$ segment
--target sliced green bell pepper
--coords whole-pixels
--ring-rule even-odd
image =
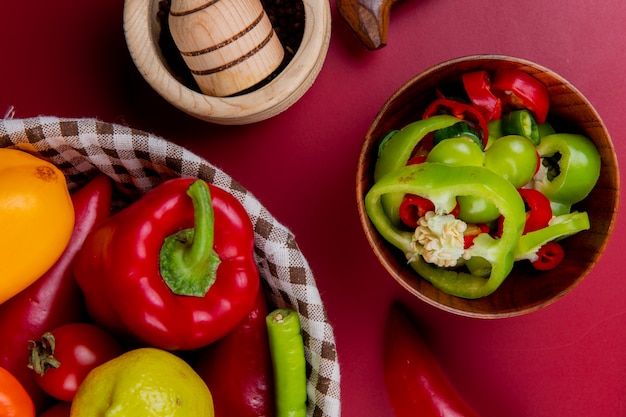
[[[473,299],[487,296],[497,289],[513,268],[514,260],[514,251],[523,229],[525,221],[525,209],[523,201],[513,185],[495,173],[486,168],[478,166],[459,166],[430,162],[426,162],[418,165],[410,165],[395,170],[381,177],[371,188],[365,197],[365,208],[371,221],[381,236],[404,253],[412,268],[425,279],[444,292],[463,298]],[[474,240],[474,244],[464,252],[463,258],[481,257],[491,264],[491,273],[486,277],[455,270],[441,268],[427,262],[414,250],[413,232],[405,231],[395,225],[383,205],[383,196],[406,193],[418,195],[431,200],[434,204],[436,213],[449,213],[454,207],[458,196],[476,196],[485,199],[495,205],[504,218],[502,235],[498,240],[485,233],[478,235]]]
[[[514,257],[516,261],[524,259],[532,261],[536,259],[537,252],[542,246],[551,241],[559,240],[590,228],[589,218],[587,212],[574,212],[553,217],[548,226],[528,233],[520,237],[515,249]]]
[[[425,119],[412,122],[393,134],[391,137],[387,136],[379,151],[374,173],[374,181],[378,181],[381,177],[406,165],[416,147],[422,139],[432,132],[449,127],[460,121],[458,118],[448,115],[437,115]],[[383,205],[387,214],[393,223],[397,226],[401,224],[398,212],[398,209],[402,201],[404,194],[388,194],[383,199]]]
[[[418,120],[407,125],[387,139],[384,145],[380,148],[375,168],[374,177],[375,182],[386,174],[404,166],[410,158],[413,151],[420,141],[428,134],[451,126],[460,121],[458,118],[448,115],[437,115],[422,120]]]
[[[593,142],[589,138],[578,134],[558,133],[543,137],[536,149],[542,160],[543,167],[535,177],[533,188],[543,193],[553,204],[553,213],[558,214],[564,214],[570,211],[572,205],[582,200],[591,192],[599,177],[601,165],[601,161],[599,153]]]

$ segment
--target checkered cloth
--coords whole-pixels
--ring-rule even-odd
[[[39,155],[51,161],[65,173],[70,191],[78,189],[101,171],[114,180],[119,196],[118,205],[126,204],[165,180],[174,177],[196,177],[227,190],[241,202],[249,214],[255,230],[255,256],[269,301],[276,307],[291,307],[299,312],[304,336],[308,381],[308,417],[340,416],[340,372],[333,330],[327,316],[311,270],[291,232],[271,215],[254,196],[224,172],[184,148],[147,133],[124,126],[102,122],[92,119],[66,119],[51,117],[39,117],[26,119],[0,119],[0,147],[19,148]]]

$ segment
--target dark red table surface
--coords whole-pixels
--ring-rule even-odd
[[[0,18],[2,45],[0,72],[0,114],[13,105],[17,118],[45,115],[68,117],[92,117],[149,131],[190,149],[226,171],[248,189],[294,234],[314,273],[335,332],[342,373],[342,415],[347,417],[392,416],[383,386],[381,356],[383,321],[392,300],[402,300],[417,315],[425,340],[460,393],[485,417],[626,416],[626,267],[623,256],[625,225],[622,210],[607,250],[595,268],[575,290],[551,306],[523,317],[492,321],[464,318],[437,310],[409,296],[379,265],[361,230],[355,202],[356,161],[366,129],[388,96],[406,80],[432,65],[451,58],[478,53],[506,54],[532,60],[559,73],[579,88],[595,106],[610,131],[619,159],[626,154],[625,134],[626,2],[614,0],[600,2],[553,0],[494,1],[408,0],[393,6],[387,47],[369,52],[355,38],[332,4],[333,16],[331,45],[323,68],[312,88],[291,109],[272,119],[248,126],[221,126],[197,120],[173,108],[149,87],[134,66],[126,47],[122,26],[123,2],[106,0],[70,0],[62,2],[5,2]]]

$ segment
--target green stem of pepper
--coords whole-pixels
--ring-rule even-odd
[[[201,297],[205,296],[210,287],[215,281],[220,259],[213,249],[214,233],[214,216],[209,187],[203,180],[196,180],[188,187],[187,194],[192,199],[194,210],[194,228],[182,230],[167,237],[163,243],[160,253],[160,270],[162,277],[167,285],[175,294]]]
[[[304,346],[298,313],[292,309],[280,308],[271,312],[266,318],[274,375],[276,406],[276,417],[306,417],[307,408],[306,373],[306,363],[304,353]]]

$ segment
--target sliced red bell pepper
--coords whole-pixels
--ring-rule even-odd
[[[268,310],[263,292],[259,291],[255,304],[246,317],[228,334],[200,351],[194,368],[208,386],[214,399],[215,417],[274,417],[274,393],[272,364],[266,320]]]
[[[391,308],[386,323],[384,349],[384,381],[393,412],[396,417],[413,417],[417,415],[425,417],[439,417],[443,416],[458,417],[478,417],[477,413],[459,394],[444,373],[441,367],[420,336],[417,330],[407,314],[400,306],[394,304]]]
[[[77,282],[84,292],[88,311],[95,322],[115,333],[167,350],[184,350],[200,348],[226,335],[249,313],[259,290],[260,282],[258,270],[253,255],[254,231],[247,213],[243,206],[228,192],[203,181],[190,178],[179,178],[164,182],[130,205],[112,216],[89,235],[78,257],[75,270]]]
[[[540,248],[537,253],[537,259],[532,262],[532,266],[536,269],[541,271],[545,271],[553,269],[559,265],[564,258],[564,250],[562,246],[558,243],[553,241],[547,243]]]
[[[550,103],[550,97],[546,86],[540,81],[531,75],[518,69],[499,69],[494,74],[492,80],[492,90],[501,100],[503,104],[508,104],[515,108],[524,108],[530,110],[534,115],[537,123],[541,124],[545,122],[548,114]]]
[[[540,192],[534,189],[525,189],[523,188],[518,190],[524,202],[527,209],[525,226],[523,232],[523,234],[547,227],[552,217],[552,211],[550,202],[548,198]]]
[[[489,73],[485,70],[467,71],[462,76],[462,81],[466,92],[471,102],[481,113],[487,122],[500,119],[502,112],[502,106],[500,98],[494,95],[491,89],[491,81]]]
[[[407,226],[411,228],[416,228],[419,218],[423,217],[428,211],[433,211],[435,208],[433,202],[423,197],[411,194],[406,194],[401,202],[399,209],[399,215],[402,222]]]
[[[110,180],[105,175],[99,175],[71,195],[75,213],[75,223],[71,238],[64,252],[54,265],[40,278],[24,290],[0,305],[0,332],[2,339],[0,346],[0,366],[8,370],[16,376],[28,392],[39,412],[49,403],[50,399],[36,382],[34,373],[26,366],[29,361],[29,340],[38,340],[43,333],[64,324],[83,320],[86,314],[82,294],[74,279],[73,268],[75,259],[89,232],[110,215],[112,189]]]
[[[438,98],[431,103],[426,109],[423,114],[423,120],[438,114],[450,114],[460,119],[467,120],[477,123],[482,133],[483,148],[487,147],[488,138],[489,134],[487,121],[478,109],[469,104],[446,98]]]

